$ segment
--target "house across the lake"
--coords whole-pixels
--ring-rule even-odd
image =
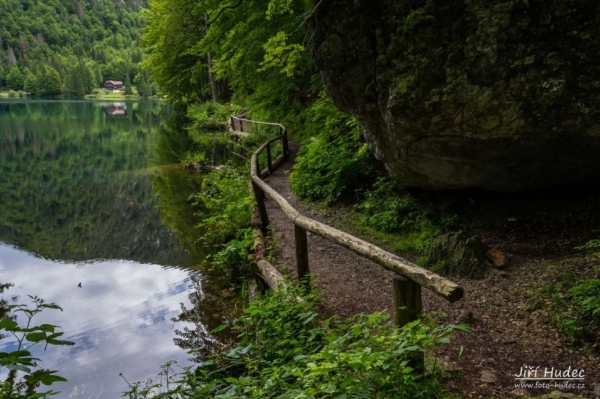
[[[123,83],[124,82],[120,81],[109,80],[105,82],[104,87],[109,90],[122,90],[124,89],[123,84]]]

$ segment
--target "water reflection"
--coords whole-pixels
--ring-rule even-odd
[[[175,126],[162,123],[167,110],[158,102],[126,102],[125,116],[115,117],[101,103],[83,102],[7,101],[0,104],[0,282],[16,283],[6,297],[17,295],[22,303],[30,293],[61,305],[65,312],[45,312],[38,321],[61,325],[65,338],[77,342],[74,347],[50,348],[40,355],[43,367],[58,370],[69,382],[52,387],[63,392],[57,397],[117,398],[127,385],[117,376],[122,371],[129,381],[144,379],[157,373],[162,362],[173,359],[188,363],[190,356],[183,349],[200,346],[209,349],[219,344],[208,332],[223,323],[232,323],[231,309],[240,309],[231,293],[228,275],[206,269],[204,249],[197,244],[201,233],[195,227],[204,213],[188,200],[201,184],[202,176],[185,172],[176,164],[185,152],[200,146]],[[228,156],[226,146],[216,138],[217,148],[209,143],[204,147],[214,164],[222,164]],[[10,340],[0,340],[2,348],[11,345]]]
[[[127,107],[126,103],[120,102],[116,102],[112,103],[104,104],[101,105],[105,112],[109,115],[125,115],[127,108]]]
[[[77,344],[71,347],[50,347],[44,352],[40,346],[34,355],[42,359],[41,367],[60,370],[59,374],[68,377],[68,382],[58,384],[52,387],[63,392],[57,397],[116,398],[128,387],[118,375],[121,371],[130,380],[144,379],[157,371],[160,364],[172,359],[186,365],[189,355],[173,344],[175,323],[172,319],[178,318],[181,305],[191,305],[187,295],[190,284],[189,273],[183,270],[127,261],[108,261],[88,263],[82,268],[74,264],[66,264],[42,259],[12,247],[0,244],[0,267],[2,279],[8,279],[15,284],[8,292],[8,300],[17,295],[16,302],[23,303],[28,301],[27,295],[34,293],[49,302],[55,302],[63,306],[64,312],[47,310],[34,318],[37,323],[48,323],[60,325],[65,334],[65,338]],[[0,347],[3,351],[12,344],[9,339],[0,340]],[[177,328],[185,327],[178,322]]]

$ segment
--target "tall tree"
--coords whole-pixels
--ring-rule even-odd
[[[133,91],[131,85],[130,78],[129,80],[129,75],[127,72],[126,76],[124,86],[125,84],[125,89],[124,94],[127,95],[133,95]]]
[[[84,16],[84,12],[83,7],[81,3],[78,3],[77,6],[77,16],[79,20],[79,21],[83,21]]]
[[[24,86],[23,90],[28,93],[34,95],[38,94],[37,91],[37,81],[36,76],[31,72],[29,70],[24,81]]]
[[[8,74],[6,78],[6,83],[9,89],[14,90],[22,90],[25,78],[25,77],[22,73],[17,66],[13,66]]]
[[[5,81],[6,77],[6,73],[3,67],[0,64],[0,88],[5,87],[6,83]]]
[[[14,50],[9,46],[7,51],[8,63],[11,66],[13,66],[17,64],[17,61],[14,52]]]
[[[42,86],[42,93],[40,94],[47,95],[56,95],[62,93],[62,83],[61,78],[57,70],[52,67],[47,67]]]

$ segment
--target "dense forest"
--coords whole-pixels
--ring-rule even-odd
[[[129,86],[133,83],[145,89],[148,76],[137,66],[142,58],[142,51],[139,46],[139,40],[144,24],[142,8],[146,3],[141,0],[129,0],[116,2],[106,0],[70,1],[12,0],[1,0],[0,6],[0,89],[20,90],[37,95],[54,95],[62,93],[70,97],[82,97],[100,86],[107,80],[120,80]]]

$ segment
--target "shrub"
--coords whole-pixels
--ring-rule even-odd
[[[181,165],[185,168],[200,167],[204,167],[208,166],[205,153],[199,152],[192,152],[188,151],[183,156],[180,161]]]
[[[449,336],[456,326],[434,327],[422,321],[415,321],[400,329],[393,327],[385,315],[378,313],[339,323],[335,320],[320,321],[317,312],[317,297],[311,294],[306,295],[296,288],[276,292],[251,304],[244,316],[237,321],[234,328],[240,333],[240,343],[216,353],[194,370],[189,370],[174,378],[176,387],[170,389],[163,386],[163,391],[157,394],[157,386],[151,382],[147,385],[134,384],[126,394],[131,398],[161,397],[176,398],[281,398],[439,398],[443,393],[433,374],[422,376],[409,366],[409,360],[416,353],[433,350],[449,342]],[[296,300],[300,294],[305,295],[303,301]]]
[[[401,191],[401,187],[399,183],[390,180],[386,178],[378,178],[371,189],[365,192],[364,199],[353,208],[361,214],[361,222],[378,230],[389,233],[404,231],[416,231],[431,225],[431,212],[426,208],[418,205],[410,194]]]
[[[246,167],[225,166],[212,171],[205,176],[202,183],[201,191],[194,196],[195,205],[200,205],[208,211],[205,217],[198,226],[204,231],[203,238],[208,245],[219,245],[237,237],[239,231],[245,229],[248,225],[251,213],[251,206],[253,201],[248,188],[249,175]]]
[[[561,329],[573,342],[578,343],[595,342],[600,343],[600,280],[596,279],[589,279],[580,281],[569,289],[564,297],[565,302],[561,305],[568,310],[561,312],[557,321]]]
[[[368,150],[367,145],[362,138],[361,130],[357,120],[335,108],[330,98],[323,94],[320,99],[311,107],[309,124],[321,127],[321,132],[313,139],[305,143],[297,159],[291,179],[292,188],[299,197],[314,200],[322,200],[329,204],[347,196],[353,195],[355,191],[368,185],[375,180],[375,167],[376,161]]]
[[[189,129],[192,138],[201,136],[205,133],[211,131],[224,131],[226,127],[227,121],[232,113],[235,113],[237,109],[230,105],[225,105],[215,102],[205,102],[205,103],[189,105],[187,116],[191,119],[191,123]]]

